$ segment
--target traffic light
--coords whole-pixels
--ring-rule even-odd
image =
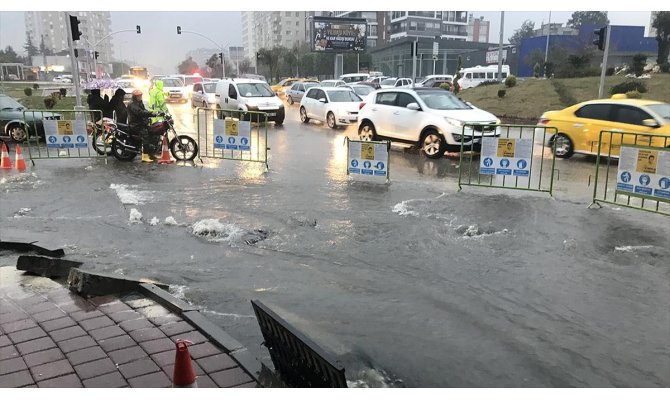
[[[140,25],[136,25],[136,32],[137,34],[141,34],[141,29]]]
[[[74,55],[76,59],[78,56],[78,49],[75,48],[74,51]]]
[[[599,50],[605,50],[607,26],[604,27],[599,29],[594,30],[594,34],[597,38],[593,40],[593,44],[597,46]]]
[[[95,51],[94,54],[94,58],[97,60],[99,56],[99,52],[97,51]]]
[[[181,34],[181,27],[179,26],[177,26],[177,34]]]
[[[69,15],[70,21],[70,25],[72,36],[73,41],[75,40],[79,40],[81,36],[82,33],[80,32],[79,27],[80,22],[76,16]]]
[[[222,64],[223,62],[223,53],[221,52],[222,53],[218,53],[218,55],[221,61]]]

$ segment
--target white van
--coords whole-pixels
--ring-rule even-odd
[[[370,75],[366,73],[351,73],[349,74],[345,74],[340,76],[339,79],[342,80],[348,84],[350,83],[354,83],[358,82],[365,81],[370,77]]]
[[[282,125],[285,118],[285,112],[283,103],[266,82],[254,79],[228,78],[217,82],[215,93],[215,97],[218,102],[217,109],[222,110],[223,116],[238,117],[238,113],[226,113],[226,111],[259,111],[267,113],[269,121],[274,121],[276,125]]]
[[[475,87],[485,81],[492,80],[497,80],[498,76],[498,65],[491,65],[489,66],[479,66],[461,69],[461,78],[458,82],[462,90],[463,89]],[[502,80],[504,80],[510,73],[509,65],[502,65]]]

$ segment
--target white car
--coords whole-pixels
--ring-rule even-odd
[[[347,83],[345,81],[341,80],[324,80],[320,82],[320,86],[327,87],[334,87],[345,86]]]
[[[412,79],[408,78],[389,78],[382,80],[380,83],[381,88],[403,87],[412,85]]]
[[[53,77],[53,82],[64,83],[72,83],[73,81],[72,75],[60,75],[54,78]]]
[[[300,104],[300,118],[303,123],[307,123],[312,119],[318,120],[326,123],[332,130],[341,125],[355,124],[358,119],[358,114],[362,99],[348,87],[320,87],[318,86],[309,88],[303,97]]]
[[[366,141],[386,139],[417,147],[429,158],[441,158],[446,151],[460,151],[462,136],[464,150],[480,151],[482,136],[498,136],[500,132],[498,127],[499,121],[496,116],[461,100],[450,92],[437,88],[397,88],[395,89],[381,89],[368,96],[359,113],[359,138]],[[475,125],[470,128],[462,129],[467,123]]]
[[[161,79],[163,83],[163,92],[167,94],[165,101],[168,102],[182,102],[186,103],[189,98],[189,88],[185,85],[183,80],[177,77],[166,77]]]
[[[204,108],[215,107],[218,102],[215,96],[216,82],[205,82],[203,83],[195,83],[193,86],[193,92],[191,96],[191,105],[193,108],[200,107]]]

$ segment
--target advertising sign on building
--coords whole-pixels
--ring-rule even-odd
[[[488,51],[486,54],[486,63],[489,64],[497,64],[498,62],[498,56],[499,52],[500,51],[497,50],[493,51]],[[505,63],[508,57],[507,56],[507,49],[503,49],[503,63]]]
[[[313,36],[311,41],[312,47],[312,51],[321,52],[333,52],[337,53],[348,52],[360,52],[365,51],[366,41],[366,32],[367,24],[365,19],[341,18],[319,17],[314,17],[312,21],[312,30]]]

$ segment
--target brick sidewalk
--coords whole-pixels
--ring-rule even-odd
[[[222,349],[211,342],[191,325],[159,304],[138,294],[131,294],[120,298],[107,296],[85,299],[62,287],[51,287],[47,289],[33,289],[28,285],[0,286],[0,387],[170,387],[175,357],[175,340],[186,339],[194,343],[189,346],[199,388],[234,387],[258,387],[257,383]]]

